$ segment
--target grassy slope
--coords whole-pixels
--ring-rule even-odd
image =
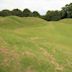
[[[11,17],[6,17],[4,18],[0,17],[0,72],[72,72],[72,19],[67,19],[56,22],[47,22],[41,19],[37,18],[27,18]]]

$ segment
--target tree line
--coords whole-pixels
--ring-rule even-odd
[[[11,11],[6,9],[1,11],[0,12],[0,16],[4,17],[7,16],[13,16],[26,17],[39,17],[45,20],[50,21],[55,21],[66,18],[72,18],[72,3],[65,5],[65,7],[63,7],[59,12],[58,10],[52,11],[46,11],[48,12],[44,15],[40,15],[37,11],[32,12],[28,9],[24,9],[22,12],[20,9],[14,9]]]
[[[11,11],[6,9],[1,11],[0,12],[0,16],[6,17],[4,16],[15,16],[24,17],[28,17],[35,16],[33,17],[38,16],[39,18],[40,14],[36,11],[32,12],[28,9],[25,9],[22,11],[18,9],[14,9]]]

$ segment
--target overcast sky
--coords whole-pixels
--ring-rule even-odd
[[[42,14],[46,14],[44,13],[48,10],[59,10],[64,6],[67,4],[71,3],[72,1],[72,0],[0,0],[0,10],[6,9],[10,9],[11,10],[17,8],[21,9],[22,10],[26,8],[28,8],[32,11],[35,11],[33,10],[37,11]]]

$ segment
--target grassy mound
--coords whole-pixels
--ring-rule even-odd
[[[72,19],[71,18],[67,18],[67,19],[60,20],[60,22],[67,24],[72,24]]]
[[[6,28],[13,29],[18,28],[22,27],[20,28],[25,27],[37,27],[43,25],[47,24],[45,23],[47,22],[43,20],[38,18],[32,18],[34,17],[30,18],[30,17],[25,18],[24,16],[24,18],[13,16],[9,16],[11,17],[4,17],[6,18],[0,17],[0,27],[2,28],[4,28],[8,29]]]
[[[43,19],[29,17],[27,18],[11,17],[6,17],[4,18],[0,17],[0,72],[72,72],[72,24],[72,20],[65,20],[54,22],[56,21],[49,22],[42,20]],[[66,21],[68,22],[65,22]]]

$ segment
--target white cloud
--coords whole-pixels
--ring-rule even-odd
[[[61,8],[61,7],[65,6],[65,5],[70,3],[71,1],[72,3],[72,0],[0,0],[0,7],[1,11],[3,9],[11,9],[18,8],[22,10],[25,8],[28,8],[32,11],[37,10],[35,11],[39,11],[42,15],[43,14],[48,10],[60,10]]]

